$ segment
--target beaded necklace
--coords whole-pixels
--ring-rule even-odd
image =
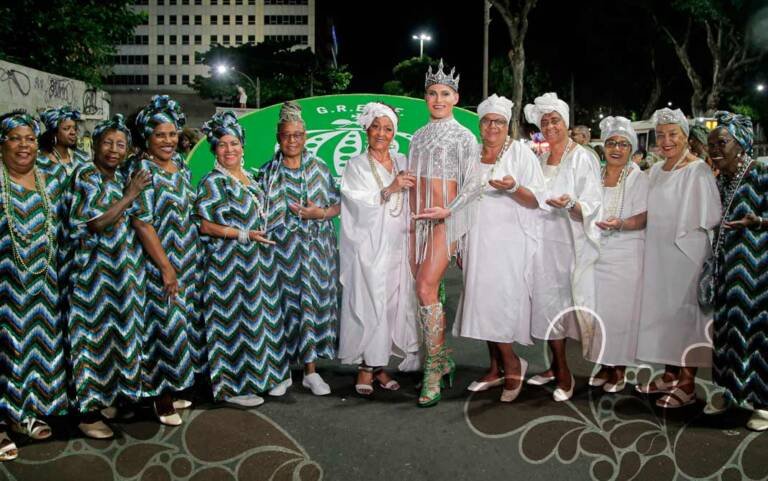
[[[485,192],[485,184],[494,178],[496,170],[506,152],[512,144],[512,139],[508,136],[507,136],[504,143],[499,151],[486,179],[482,175],[481,180],[482,184],[482,188],[480,196],[482,197]],[[480,157],[482,162],[482,151],[481,149]]]
[[[718,188],[724,205],[726,206],[722,213],[721,221],[719,226],[713,251],[714,258],[716,259],[724,241],[724,237],[722,235],[724,223],[727,222],[732,203],[746,173],[749,169],[754,160],[748,157],[746,162],[743,161],[744,153],[739,169],[736,174],[726,180],[724,173],[717,177],[717,182]]]
[[[630,173],[630,167],[628,162],[622,169],[617,183],[615,188],[618,188],[618,194],[613,195],[607,211],[608,217],[606,218],[614,217],[619,219],[623,218],[623,214],[626,186],[626,180]],[[603,166],[601,174],[601,182],[603,187],[605,187],[605,181],[607,173],[607,168]]]
[[[215,164],[215,169],[227,176],[242,188],[255,204],[258,216],[261,221],[261,225],[266,229],[267,217],[267,213],[262,203],[256,195],[238,178],[228,169],[221,164],[217,160]],[[249,177],[249,181],[253,184],[254,180]],[[248,176],[248,174],[243,171],[244,175]]]
[[[404,204],[403,199],[404,196],[402,190],[392,194],[397,197],[394,208],[389,208],[389,215],[392,217],[399,217],[402,213]],[[380,191],[384,189],[384,185],[376,166],[376,161],[368,148],[367,153],[369,164],[375,180]],[[393,172],[397,172],[398,168],[396,158],[392,158]]]
[[[280,171],[284,165],[282,160],[283,156],[280,153],[280,158],[276,159],[270,171],[269,178],[269,183],[267,191],[265,195],[266,203],[265,208],[266,216],[268,216],[271,208],[271,198],[275,182]],[[308,185],[306,179],[306,165],[303,159],[303,153],[300,163],[300,172],[301,176],[300,185],[300,205],[306,205],[308,198]],[[289,232],[295,232],[300,226],[300,222],[295,221],[291,222],[291,227],[289,227],[286,218],[288,210],[287,205],[288,201],[285,198],[286,208],[283,213],[283,224]],[[267,229],[266,219],[264,229]]]
[[[3,163],[0,186],[2,190],[2,195],[14,259],[17,266],[23,271],[36,276],[46,271],[52,262],[55,250],[53,244],[55,238],[54,233],[52,210],[48,196],[45,190],[45,181],[37,166],[33,167],[35,179],[35,186],[42,199],[45,216],[45,230],[44,234],[46,245],[46,260],[41,269],[32,272],[21,255],[19,238],[28,246],[31,242],[29,236],[20,230],[17,224],[18,220],[12,202],[13,195],[10,178],[7,169]]]
[[[567,157],[570,152],[576,144],[573,140],[569,138],[568,142],[564,151],[560,158],[560,161],[553,171],[551,177],[552,178],[556,178],[558,175],[564,161]],[[542,159],[542,169],[544,170],[545,166],[549,165],[546,160]]]

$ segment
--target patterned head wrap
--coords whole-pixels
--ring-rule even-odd
[[[283,103],[280,111],[278,124],[281,124],[291,122],[298,122],[304,124],[304,122],[301,113],[301,107],[298,103],[291,101],[287,101]]]
[[[706,146],[707,142],[708,131],[705,126],[699,125],[694,125],[690,127],[690,133],[689,138],[694,138]]]
[[[377,102],[371,102],[366,104],[362,112],[358,117],[358,122],[366,131],[377,117],[385,117],[389,118],[393,125],[395,133],[397,132],[398,124],[398,117],[394,110],[390,107],[384,104]]]
[[[752,150],[754,134],[752,122],[750,118],[746,116],[725,111],[717,111],[714,116],[718,123],[718,127],[725,127],[731,135],[741,146],[748,155],[752,156]]]
[[[67,120],[79,121],[82,120],[82,116],[80,112],[68,106],[63,106],[58,108],[51,108],[47,109],[40,114],[40,118],[47,130],[53,130],[57,129],[62,121]]]
[[[0,121],[0,144],[6,143],[9,134],[12,130],[20,126],[28,126],[33,130],[35,137],[39,137],[41,130],[40,123],[30,115],[22,110],[12,112]]]
[[[477,113],[481,119],[487,114],[492,113],[497,114],[505,118],[508,123],[511,118],[511,113],[513,105],[513,102],[504,97],[493,94],[479,104],[477,108]]]
[[[179,103],[171,98],[167,95],[156,95],[152,97],[151,102],[139,112],[136,118],[136,123],[139,132],[145,145],[157,126],[166,123],[170,123],[174,125],[177,130],[181,129],[186,122],[186,116],[182,111]]]
[[[124,133],[129,144],[132,142],[130,130],[126,125],[124,115],[120,114],[116,114],[110,119],[99,122],[94,128],[92,135],[95,144],[99,142],[104,133],[110,130],[116,130]]]
[[[603,142],[609,138],[615,136],[619,136],[623,137],[629,141],[632,147],[632,153],[636,152],[638,148],[638,142],[636,133],[631,124],[630,120],[624,117],[618,116],[617,117],[609,116],[601,120],[599,125],[601,130],[601,139]]]
[[[655,111],[651,118],[651,122],[653,122],[656,128],[660,125],[675,124],[679,125],[687,138],[690,134],[690,129],[688,121],[684,113],[679,109],[672,110],[666,107]]]
[[[221,138],[226,135],[231,135],[238,138],[242,145],[245,145],[245,133],[237,118],[233,112],[229,111],[218,112],[209,120],[204,123],[202,127],[202,131],[206,136],[211,146],[211,151],[215,150],[218,143]]]
[[[541,129],[541,119],[543,115],[553,112],[559,113],[565,123],[566,127],[569,127],[569,105],[558,97],[556,93],[546,93],[539,97],[535,98],[534,103],[526,105],[524,109],[525,116],[528,122],[534,124]]]

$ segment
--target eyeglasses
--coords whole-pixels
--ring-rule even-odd
[[[280,133],[278,137],[282,140],[300,140],[304,137],[305,133],[306,132],[301,132],[297,133]]]
[[[487,127],[490,126],[494,126],[499,128],[503,127],[507,125],[507,121],[504,119],[491,119],[483,117],[480,121],[481,126]]]
[[[624,141],[607,140],[604,144],[606,148],[618,148],[624,150],[628,149],[631,147],[631,143]]]
[[[30,144],[37,144],[37,138],[33,136],[21,137],[23,136],[21,136],[14,135],[7,138],[7,142],[21,144],[22,142]]]

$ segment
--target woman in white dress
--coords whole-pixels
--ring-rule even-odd
[[[404,358],[398,367],[404,371],[419,370],[417,317],[418,309],[413,280],[408,261],[408,240],[409,214],[407,190],[415,186],[415,177],[404,169],[407,161],[404,155],[389,150],[397,129],[398,117],[391,107],[374,101],[366,105],[358,120],[368,134],[368,148],[366,152],[351,159],[346,165],[341,182],[342,203],[341,207],[340,280],[343,286],[340,331],[339,357],[343,363],[358,364],[356,391],[362,395],[371,395],[374,379],[383,389],[396,390],[401,386],[383,370],[392,355]]]
[[[601,387],[606,392],[613,393],[622,391],[625,386],[625,367],[634,364],[640,306],[644,244],[647,215],[648,178],[634,162],[630,161],[630,155],[637,150],[637,136],[628,118],[608,116],[600,122],[601,138],[604,143],[606,164],[602,171],[603,199],[602,220],[596,223],[602,233],[599,259],[595,265],[596,293],[596,311],[601,320],[601,336],[604,341],[603,347],[590,350],[589,360],[601,364],[601,369],[589,382],[592,387]]]
[[[452,334],[487,341],[491,360],[488,374],[468,387],[472,391],[483,391],[503,384],[501,402],[511,402],[519,395],[528,362],[514,354],[513,343],[531,346],[531,285],[533,273],[533,256],[539,245],[539,219],[535,212],[539,204],[537,196],[544,193],[544,181],[537,158],[527,146],[508,137],[508,125],[511,115],[512,101],[494,94],[478,106],[482,145],[469,169],[467,180],[456,198],[447,208],[431,207],[415,218],[437,220],[449,217],[447,230],[465,238],[460,252],[463,268],[464,288]]]
[[[557,386],[553,394],[554,401],[567,401],[572,395],[575,382],[566,362],[566,338],[581,339],[583,353],[587,354],[596,332],[595,321],[591,314],[595,304],[594,266],[599,253],[600,231],[596,224],[601,215],[602,191],[600,184],[600,166],[596,159],[581,146],[572,141],[568,135],[569,108],[555,93],[546,93],[524,108],[527,121],[538,125],[551,149],[540,158],[548,194],[546,204],[552,208],[542,213],[542,244],[535,254],[535,274],[533,278],[532,337],[547,340],[553,355],[553,362],[548,370],[528,380],[529,385],[542,385],[556,380]]]
[[[643,393],[666,393],[655,403],[661,408],[677,408],[695,402],[695,378],[697,367],[711,367],[711,355],[694,356],[694,348],[711,346],[706,330],[712,315],[701,308],[697,300],[697,288],[703,264],[712,252],[708,233],[719,223],[721,215],[721,203],[714,176],[706,162],[689,153],[688,146],[689,125],[682,111],[665,108],[655,112],[652,118],[655,124],[656,142],[665,161],[653,165],[649,175],[648,214],[641,315],[637,348],[637,359],[666,365],[664,374],[654,379],[646,385],[637,385],[637,390]]]

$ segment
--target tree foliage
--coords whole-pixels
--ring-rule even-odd
[[[133,33],[136,26],[143,23],[146,15],[142,13],[134,13],[129,7],[134,3],[129,0],[16,0],[0,7],[0,58],[44,71],[84,81],[94,86],[100,86],[104,77],[109,74],[117,44],[123,43]]]
[[[260,89],[260,104],[264,106],[287,100],[315,95],[323,95],[344,92],[349,86],[353,75],[343,65],[336,68],[322,64],[310,49],[292,49],[290,43],[265,42],[254,45],[244,45],[236,47],[213,46],[202,55],[202,62],[212,68],[212,74],[216,66],[220,64],[231,66],[246,75],[254,82],[258,80]],[[255,105],[257,96],[256,85],[237,72],[230,72],[225,75],[196,76],[191,86],[203,97],[217,99],[230,98],[236,94],[235,85],[240,85],[247,91],[249,104]]]
[[[407,96],[417,98],[424,98],[424,90],[425,75],[429,67],[435,65],[436,62],[428,56],[422,57],[415,57],[401,61],[393,69],[393,74],[396,82],[389,81],[385,85],[388,93]]]

